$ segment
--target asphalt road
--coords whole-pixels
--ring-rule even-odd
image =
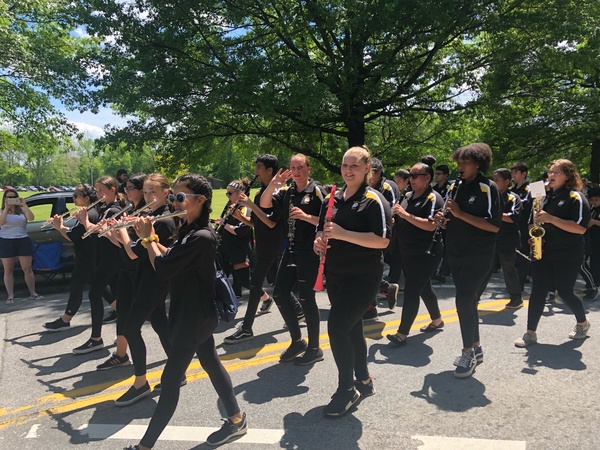
[[[325,294],[318,294],[325,360],[307,368],[278,362],[278,355],[287,347],[289,338],[277,309],[256,319],[253,340],[233,346],[222,346],[223,338],[232,332],[233,325],[221,324],[215,337],[219,352],[232,377],[240,406],[247,413],[250,429],[247,436],[226,446],[230,449],[507,449],[600,449],[600,355],[596,330],[600,330],[600,301],[586,304],[592,324],[588,339],[576,342],[567,338],[576,321],[561,303],[546,309],[538,331],[539,343],[527,349],[514,348],[513,341],[525,331],[527,309],[505,310],[506,296],[500,274],[495,275],[481,303],[481,334],[486,359],[470,379],[454,379],[452,361],[460,354],[461,343],[451,282],[436,286],[446,326],[442,332],[422,335],[417,329],[429,322],[423,305],[406,347],[392,348],[384,335],[396,331],[400,317],[401,307],[388,311],[382,298],[379,321],[366,324],[371,374],[375,377],[376,395],[363,400],[353,411],[339,419],[324,418],[323,409],[336,387],[336,371],[326,332],[328,301]],[[74,446],[98,449],[117,449],[139,442],[159,397],[155,395],[123,409],[112,404],[131,385],[133,365],[99,372],[94,367],[111,355],[113,345],[87,355],[74,355],[71,350],[89,338],[90,324],[88,302],[75,318],[71,330],[59,333],[45,333],[41,325],[60,316],[66,302],[67,288],[65,284],[43,285],[39,290],[47,296],[42,302],[18,298],[14,306],[0,305],[0,449],[64,449]],[[224,412],[209,381],[196,360],[187,371],[188,385],[182,388],[178,409],[155,449],[208,449],[203,442],[208,433],[219,426]],[[157,384],[166,358],[148,323],[143,330],[148,348],[149,382]],[[105,326],[103,333],[105,344],[113,344],[115,324]],[[245,301],[238,316],[243,317]]]

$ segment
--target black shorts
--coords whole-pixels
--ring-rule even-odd
[[[0,238],[0,258],[13,258],[19,256],[33,256],[32,242],[29,237],[23,237],[25,238],[9,239]]]

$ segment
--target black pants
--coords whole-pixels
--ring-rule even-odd
[[[600,254],[593,254],[591,255],[590,256],[590,271],[591,271],[595,286],[600,288]]]
[[[316,301],[315,292],[313,288],[316,280],[319,264],[319,258],[312,249],[294,249],[294,256],[296,267],[287,267],[290,260],[290,252],[286,250],[280,264],[273,293],[273,297],[282,315],[290,333],[292,341],[299,341],[302,336],[298,322],[296,301],[291,290],[297,285],[300,301],[305,315],[308,332],[308,342],[309,348],[319,348],[320,320],[319,310]]]
[[[563,301],[572,311],[575,314],[577,322],[581,323],[586,321],[586,316],[584,307],[581,299],[575,295],[573,291],[581,264],[581,259],[566,260],[562,259],[551,259],[543,257],[541,260],[532,262],[531,266],[532,276],[532,290],[529,302],[527,330],[536,331],[544,309],[546,297],[549,291],[555,288]]]
[[[108,259],[106,260],[101,260],[97,265],[94,273],[90,282],[89,297],[91,307],[92,327],[92,338],[101,338],[102,324],[104,310],[102,300],[102,296],[105,288],[109,283],[112,277],[118,273],[120,266],[117,261]]]
[[[76,263],[72,274],[69,289],[69,296],[65,312],[66,315],[70,316],[74,316],[78,311],[81,306],[83,299],[83,293],[86,285],[91,279],[94,267],[89,265]],[[105,286],[102,292],[102,296],[109,305],[115,300],[108,286]]]
[[[591,268],[585,257],[581,263],[580,270],[580,274],[585,283],[587,289],[594,289],[598,286],[595,281],[593,275]]]
[[[367,365],[367,345],[364,335],[362,317],[367,310],[373,297],[377,294],[381,278],[382,268],[379,273],[365,276],[340,276],[327,272],[327,291],[331,306],[328,322],[328,332],[332,351],[338,371],[338,389],[349,390],[353,385],[354,376],[359,380],[366,380],[370,377]]]
[[[482,256],[473,256],[469,258],[462,258],[457,261],[450,259],[449,262],[452,276],[456,290],[455,299],[463,344],[463,348],[473,348],[474,344],[480,341],[479,328],[478,305],[477,301],[479,288],[491,269],[494,259],[494,252],[488,255]]]
[[[242,325],[242,330],[251,331],[258,308],[260,302],[260,298],[264,293],[262,286],[267,275],[271,269],[272,265],[276,263],[279,257],[278,250],[267,249],[267,251],[257,252],[254,269],[251,277],[249,299],[246,313]]]
[[[117,305],[117,309],[116,336],[124,336],[125,324],[133,302],[133,285],[135,277],[135,270],[121,270],[118,275],[117,290],[117,296],[118,300]]]
[[[419,297],[423,298],[426,307],[432,320],[441,318],[437,297],[431,285],[431,277],[435,272],[441,260],[443,255],[440,247],[440,251],[436,252],[435,256],[425,255],[412,256],[404,255],[402,258],[402,265],[406,279],[401,321],[397,332],[403,335],[408,335],[418,313],[419,307]]]
[[[202,333],[198,340],[194,342],[183,342],[173,341],[172,349],[161,378],[161,395],[147,430],[140,443],[146,447],[152,448],[174,413],[178,403],[180,391],[180,383],[195,353],[203,369],[207,372],[213,386],[224,406],[227,414],[230,417],[240,412],[235,396],[231,379],[221,362],[216,352],[214,339],[212,334],[217,325],[217,318],[214,316],[206,319],[203,323],[195,324]]]
[[[133,303],[126,317],[124,330],[124,334],[129,345],[136,376],[142,376],[146,374],[147,349],[141,333],[141,329],[146,319],[149,317],[152,327],[159,337],[162,346],[168,358],[170,354],[170,345],[168,341],[168,324],[166,310],[164,303],[161,306],[155,307],[143,304]]]
[[[531,261],[520,255],[517,255],[515,263],[522,291],[525,284],[527,277],[530,272]],[[527,241],[529,237],[528,231],[526,228],[525,230],[521,229],[521,244],[519,249],[522,254],[529,256],[531,251],[531,247]]]
[[[516,266],[517,255],[516,251],[516,247],[496,245],[496,255],[503,273],[505,283],[510,299],[516,301],[521,300],[522,285],[521,284]],[[492,267],[481,286],[478,293],[478,300],[485,290],[494,271],[494,268]]]

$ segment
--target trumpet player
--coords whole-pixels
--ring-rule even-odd
[[[323,352],[319,347],[320,319],[319,312],[313,287],[317,278],[319,259],[312,249],[322,203],[325,196],[322,188],[309,178],[310,172],[310,162],[304,154],[294,154],[290,160],[289,169],[284,171],[280,169],[265,190],[260,203],[261,208],[268,209],[273,208],[282,212],[276,216],[285,224],[287,240],[287,245],[280,263],[273,293],[273,297],[284,319],[292,340],[291,344],[280,356],[280,362],[294,361],[298,365],[308,365],[323,360]],[[298,288],[299,297],[304,313],[308,331],[308,344],[302,337],[292,291],[296,284]],[[284,185],[292,178],[292,186]]]
[[[454,377],[465,378],[472,375],[477,364],[483,363],[483,353],[480,340],[477,297],[480,286],[491,269],[494,257],[496,234],[499,230],[502,218],[501,205],[498,189],[495,183],[484,176],[492,161],[492,150],[486,143],[474,143],[455,150],[451,158],[457,162],[461,178],[450,189],[457,189],[454,199],[448,198],[446,208],[449,212],[446,234],[446,245],[448,260],[456,290],[455,298],[463,345],[462,354],[453,362],[456,366]],[[443,220],[443,214],[437,213],[436,220]]]
[[[83,224],[77,220],[70,228],[66,226],[61,216],[55,215],[52,219],[52,226],[67,239],[73,242],[75,255],[75,262],[69,288],[69,295],[66,308],[62,316],[51,322],[47,322],[43,326],[46,330],[54,332],[70,329],[70,323],[82,304],[84,287],[95,271],[96,263],[96,252],[97,238],[81,239],[86,230]],[[80,184],[75,187],[73,194],[73,201],[75,205],[87,211],[88,222],[94,226],[99,220],[99,211],[94,207],[89,208],[93,203],[97,203],[97,196],[93,187],[87,184]],[[114,299],[109,289],[105,286],[103,290],[103,296],[109,305]]]
[[[542,244],[541,258],[531,263],[532,281],[532,289],[529,302],[527,326],[527,331],[523,336],[515,341],[515,346],[523,348],[537,342],[537,329],[544,307],[547,294],[555,286],[561,298],[574,314],[576,319],[574,330],[569,334],[569,339],[586,339],[590,326],[582,301],[573,290],[584,256],[584,237],[590,217],[590,209],[588,201],[580,191],[582,187],[580,176],[574,164],[568,159],[558,159],[551,163],[548,170],[548,191],[545,203],[539,212],[534,212],[533,223],[544,228],[545,232]]]

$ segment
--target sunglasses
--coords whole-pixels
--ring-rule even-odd
[[[409,175],[411,179],[415,180],[420,176],[426,176],[429,174],[421,173],[410,173]]]
[[[235,192],[236,191],[227,191],[226,194],[227,198],[228,197],[232,196]]]
[[[172,203],[176,202],[181,203],[185,202],[188,197],[196,197],[204,195],[202,194],[187,194],[183,192],[180,192],[176,194],[169,194],[168,198],[171,203]]]
[[[15,199],[20,197],[17,196],[7,196],[4,198],[9,199]]]

